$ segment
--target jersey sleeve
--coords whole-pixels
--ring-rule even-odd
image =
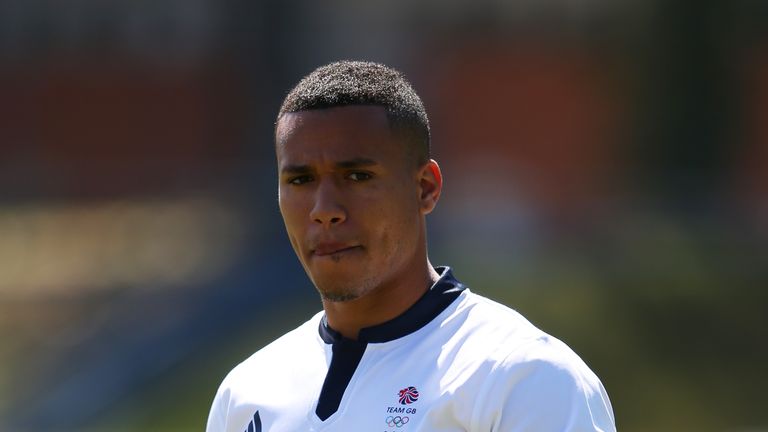
[[[500,432],[585,432],[589,431],[616,432],[612,408],[606,392],[596,375],[574,354],[566,347],[568,353],[521,359],[511,356],[495,368],[476,402],[473,430]]]

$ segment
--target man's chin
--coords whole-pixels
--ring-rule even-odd
[[[337,303],[353,301],[361,297],[365,292],[365,283],[350,283],[346,285],[315,283],[315,287],[320,294],[322,299],[325,301]],[[338,282],[337,278],[334,282]]]
[[[335,302],[347,302],[357,299],[366,292],[367,280],[358,278],[360,276],[344,271],[338,271],[334,272],[325,272],[318,274],[311,278],[315,287],[324,301]]]
[[[356,293],[346,292],[330,292],[318,290],[323,300],[336,303],[352,301],[359,297]]]

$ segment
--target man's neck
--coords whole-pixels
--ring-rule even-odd
[[[338,302],[323,300],[323,304],[330,327],[346,338],[356,340],[361,329],[381,324],[395,318],[403,313],[421,298],[424,294],[439,278],[438,273],[427,260],[422,271],[404,272],[405,277],[400,280],[395,280],[378,287],[360,298],[348,301]]]

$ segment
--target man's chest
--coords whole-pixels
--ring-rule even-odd
[[[237,409],[242,422],[229,430],[235,432],[257,432],[257,425],[253,418],[257,411],[262,431],[380,431],[388,432],[428,431],[455,431],[468,430],[471,416],[473,384],[469,373],[460,374],[449,365],[440,363],[436,355],[413,355],[374,349],[365,353],[348,382],[328,383],[321,367],[313,375],[298,372],[281,385],[270,383],[270,390],[266,394],[260,386],[251,397],[243,398]],[[316,413],[323,384],[343,386],[343,393],[335,412],[322,421]],[[253,431],[248,430],[249,424],[253,424]]]

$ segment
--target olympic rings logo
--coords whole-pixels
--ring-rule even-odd
[[[386,421],[387,426],[391,427],[395,427],[399,428],[403,426],[409,422],[409,417],[407,416],[388,416],[385,421]]]

